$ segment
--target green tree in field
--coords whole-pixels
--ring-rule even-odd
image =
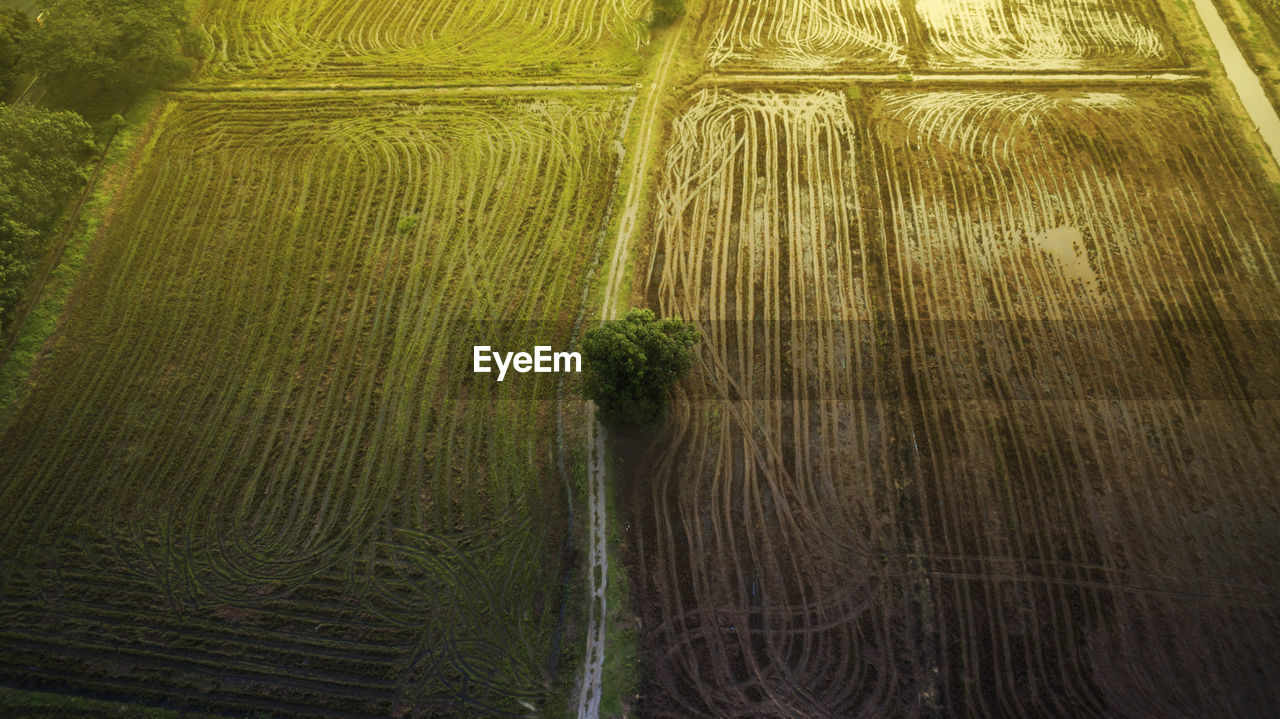
[[[30,29],[31,23],[25,14],[17,10],[0,8],[0,100],[6,98],[13,90],[20,76],[19,65],[22,55],[22,48],[24,39]]]
[[[186,0],[60,0],[26,36],[21,67],[39,74],[42,81],[48,84],[51,98],[58,104],[77,110],[90,117],[102,117],[126,105],[144,91],[171,82],[190,71],[192,64],[184,51],[192,37]]]
[[[656,27],[662,27],[670,24],[684,14],[685,10],[685,0],[653,0],[652,25]]]
[[[586,366],[586,393],[598,404],[602,421],[614,425],[653,426],[665,418],[667,392],[669,386],[684,376],[693,365],[692,347],[701,339],[694,327],[678,318],[657,319],[652,311],[633,308],[624,319],[609,321],[585,334],[583,342],[583,355]]]
[[[35,263],[46,249],[43,239],[52,227],[62,207],[85,180],[83,164],[94,152],[90,127],[76,114],[63,111],[50,111],[30,106],[17,107],[0,104],[0,329],[7,329],[10,313],[21,298],[23,287]]]

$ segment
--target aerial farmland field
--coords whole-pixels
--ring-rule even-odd
[[[201,0],[182,17],[183,73],[92,128],[98,154],[31,303],[34,329],[0,330],[0,716],[298,717],[852,718],[857,717],[1267,717],[1280,702],[1280,114],[1243,81],[1275,78],[1249,19],[1276,29],[1272,0]],[[653,425],[615,419],[587,346],[633,307],[688,321],[698,336]],[[482,368],[479,349],[587,353],[584,377]],[[115,13],[108,0],[0,1],[58,24],[61,11]],[[618,335],[631,379],[658,376],[649,348],[635,335]],[[17,103],[43,103],[49,73],[18,64]],[[0,252],[7,237],[7,191],[26,176],[0,174]],[[181,0],[113,0],[183,15]],[[77,50],[109,46],[92,22]]]
[[[727,0],[708,13],[713,19],[708,25],[715,30],[707,63],[713,68],[828,70],[851,66],[905,66],[908,42],[908,23],[900,3],[887,0],[860,2],[827,3],[819,10],[810,12],[806,3],[789,0],[766,0],[762,2]]]
[[[541,0],[537,2],[458,2],[446,0],[407,4],[393,0],[209,0],[199,20],[214,50],[203,77],[209,81],[250,81],[283,84],[328,81],[384,82],[412,80],[422,83],[459,84],[514,77],[554,82],[633,78],[638,70],[636,48],[648,31],[644,20],[648,5],[642,0]]]
[[[645,287],[662,312],[697,318],[708,333],[702,366],[671,424],[632,479],[640,598],[655,668],[649,689],[652,715],[754,714],[807,716],[1176,714],[1191,707],[1202,716],[1247,714],[1275,697],[1275,483],[1280,467],[1276,381],[1276,229],[1280,213],[1200,95],[1069,91],[885,91],[849,102],[843,92],[719,92],[698,94],[674,126],[659,203],[676,210],[659,219]],[[1217,328],[1192,346],[1180,323]],[[1184,140],[1173,146],[1150,126]]]
[[[758,72],[844,72],[893,69],[1058,71],[1172,67],[1182,65],[1161,15],[1153,3],[1142,0],[1103,2],[1092,0],[922,0],[911,5],[885,0],[764,0],[712,0],[708,65],[711,70]]]
[[[476,96],[462,100],[401,93],[364,96],[280,95],[189,97],[169,104],[92,261],[92,269],[22,411],[6,428],[0,465],[9,520],[4,526],[3,671],[39,666],[35,676],[80,688],[209,701],[232,708],[377,714],[444,707],[496,713],[539,704],[548,687],[560,605],[560,548],[567,530],[563,487],[554,467],[556,408],[549,400],[515,413],[501,389],[480,385],[449,359],[449,345],[471,321],[522,317],[541,342],[571,329],[604,216],[606,189],[614,176],[616,136],[627,98]],[[530,341],[513,329],[500,342]]]
[[[1051,70],[1165,67],[1179,63],[1156,4],[1144,1],[1100,2],[1089,0],[976,0],[953,2],[943,1],[917,3],[928,64],[936,68],[985,68]]]

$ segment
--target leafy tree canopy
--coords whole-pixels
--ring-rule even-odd
[[[49,84],[53,98],[62,105],[78,110],[91,117],[101,117],[133,100],[141,91],[173,81],[190,71],[191,61],[183,52],[190,43],[191,32],[186,0],[62,0],[44,13],[42,22],[30,29],[23,47],[22,68],[39,73],[41,80]]]
[[[685,0],[653,0],[652,23],[655,27],[662,27],[670,24],[684,14],[685,10]]]
[[[95,152],[90,127],[75,113],[63,111],[51,111],[32,106],[12,106],[0,104],[0,327],[7,325],[9,313],[21,297],[22,290],[34,263],[45,249],[41,239],[51,228],[65,202],[85,181],[83,163]]]
[[[18,68],[22,55],[22,47],[24,39],[30,29],[31,23],[25,14],[17,10],[0,8],[0,100],[14,90],[14,86],[19,76]]]
[[[692,325],[677,318],[657,319],[652,310],[632,309],[624,319],[610,321],[584,334],[583,355],[586,365],[586,393],[598,404],[602,421],[615,425],[651,426],[665,419],[667,389],[688,372],[693,362],[692,348],[701,338]]]

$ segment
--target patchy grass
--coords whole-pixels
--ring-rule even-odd
[[[640,621],[632,605],[632,596],[628,574],[622,559],[627,550],[619,522],[623,514],[618,511],[616,490],[613,480],[606,483],[606,513],[609,518],[607,549],[609,559],[608,582],[606,593],[607,612],[606,629],[606,649],[602,678],[602,692],[600,715],[603,719],[627,716],[640,685],[641,673],[638,661],[640,649],[639,642]],[[609,466],[609,478],[616,478],[618,474],[615,466]]]

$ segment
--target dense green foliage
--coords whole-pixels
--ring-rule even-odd
[[[80,111],[89,117],[102,117],[130,102],[142,92],[175,80],[190,70],[191,61],[184,53],[184,46],[189,44],[190,22],[185,0],[62,0],[56,7],[45,12],[42,22],[32,28],[24,41],[22,67],[38,73],[49,87],[54,103]]]
[[[18,67],[22,56],[22,43],[32,24],[25,14],[17,10],[0,8],[0,99],[7,97],[14,87],[19,75]]]
[[[83,163],[93,152],[90,127],[72,112],[45,110],[37,107],[0,105],[0,328],[6,327],[12,307],[20,300],[23,287],[35,262],[45,250],[44,237],[66,201],[84,182]]]
[[[654,0],[652,20],[653,25],[660,27],[670,24],[684,14],[685,10],[685,4],[684,0]]]
[[[583,342],[583,354],[587,367],[586,392],[597,403],[603,422],[616,425],[652,426],[665,418],[667,388],[688,373],[693,359],[691,348],[701,339],[694,327],[678,318],[657,319],[651,310],[633,309],[621,320],[610,321],[586,333]]]
[[[21,10],[0,9],[0,99],[14,94],[18,81],[37,76],[45,105],[73,110],[96,122],[127,106],[143,91],[173,80],[189,70],[190,61],[184,54],[184,40],[190,31],[186,0],[61,0],[33,22]],[[36,261],[48,250],[43,241],[64,204],[84,182],[82,164],[92,155],[91,130],[82,118],[74,113],[0,105],[0,328],[6,328]],[[98,126],[108,134],[119,126],[117,121]]]

